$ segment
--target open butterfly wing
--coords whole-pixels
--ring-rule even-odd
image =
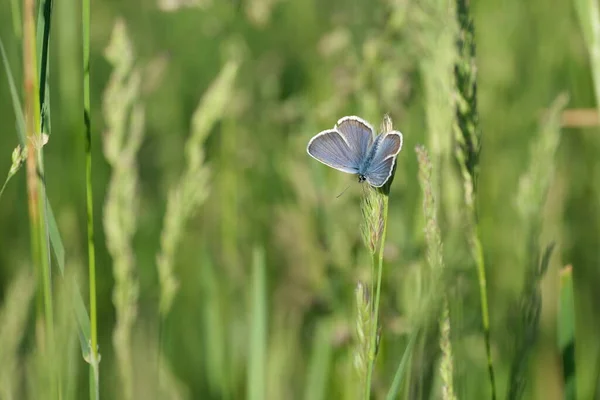
[[[380,141],[373,159],[365,175],[367,181],[371,186],[380,187],[384,185],[391,176],[397,154],[398,154],[402,147],[403,140],[401,132],[396,131],[390,131]]]
[[[367,121],[355,116],[349,116],[339,119],[335,127],[342,135],[349,146],[355,158],[356,165],[359,165],[366,157],[374,138],[373,128]]]
[[[308,144],[307,149],[308,154],[317,160],[331,167],[343,172],[354,174],[358,173],[358,163],[356,155],[347,141],[338,130],[333,129],[321,132],[311,139]]]

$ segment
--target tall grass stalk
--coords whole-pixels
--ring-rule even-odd
[[[363,239],[367,246],[371,254],[372,264],[372,277],[375,277],[374,271],[376,271],[376,281],[372,283],[371,289],[371,293],[375,293],[371,322],[368,332],[369,347],[367,365],[367,372],[364,396],[366,400],[370,398],[373,371],[375,364],[377,350],[379,319],[378,320],[381,293],[381,289],[383,270],[383,259],[387,225],[390,186],[393,180],[393,175],[381,189],[376,189],[366,185],[366,192],[364,196],[362,208],[363,212]],[[387,114],[383,120],[381,127],[381,133],[390,132],[393,128],[391,118]]]
[[[43,328],[39,331],[43,336],[40,341],[42,352],[46,357],[51,354],[55,354],[54,325],[54,308],[53,304],[47,219],[46,196],[44,183],[43,142],[43,135],[41,127],[39,88],[37,55],[35,14],[35,2],[31,0],[23,0],[23,61],[24,65],[25,119],[27,157],[26,158],[28,197],[31,233],[31,239],[32,257],[38,273],[38,279],[42,284],[40,288],[42,294],[38,297],[43,305]],[[49,396],[53,398],[59,395],[58,373],[50,368],[50,379]]]
[[[455,88],[454,69],[457,57],[457,51],[455,43],[457,32],[457,22],[455,18],[454,0],[421,1],[415,9],[415,20],[419,25],[418,34],[420,49],[419,65],[423,84],[424,102],[427,131],[427,152],[423,146],[416,149],[419,162],[425,224],[425,241],[428,251],[429,268],[423,271],[427,277],[423,282],[424,290],[433,295],[423,303],[431,302],[436,314],[441,310],[441,317],[433,319],[424,325],[416,352],[414,365],[419,368],[420,379],[413,381],[412,396],[426,396],[431,391],[426,388],[432,386],[435,370],[435,362],[438,358],[438,350],[427,345],[428,341],[433,342],[440,335],[440,345],[442,352],[440,371],[442,378],[445,398],[455,397],[452,382],[452,357],[449,339],[450,322],[445,319],[449,307],[447,298],[443,290],[444,286],[441,278],[443,261],[439,225],[443,223],[449,227],[449,232],[458,232],[463,223],[459,220],[462,201],[456,172],[453,167],[455,162],[452,150],[452,127],[455,120],[454,94]],[[457,236],[450,236],[450,243],[455,240]],[[443,217],[442,221],[438,222],[438,216]],[[439,319],[439,324],[431,323]]]
[[[42,282],[42,293],[44,316],[44,350],[52,353],[54,346],[54,333],[52,291],[47,234],[45,195],[44,185],[42,180],[43,172],[42,134],[40,130],[40,115],[38,91],[38,85],[34,11],[36,3],[32,0],[24,0],[23,7],[23,29],[24,33],[23,48],[24,76],[25,108],[25,122],[27,142],[27,157],[26,161],[29,213],[30,217],[32,257]],[[57,387],[53,387],[53,395],[56,395]]]
[[[432,164],[426,149],[422,146],[418,146],[416,149],[419,166],[419,179],[423,193],[423,210],[425,218],[425,236],[427,248],[427,259],[433,274],[437,276],[443,276],[444,272],[443,250],[440,229],[437,220],[437,209],[432,186]],[[450,333],[450,318],[447,294],[443,293],[442,310],[439,323],[440,327],[440,346],[442,353],[442,357],[440,365],[440,373],[442,380],[442,398],[445,400],[452,400],[456,399],[453,382],[453,360]]]
[[[515,355],[510,370],[508,394],[507,398],[513,400],[522,398],[527,382],[527,370],[532,349],[536,341],[539,328],[539,320],[541,309],[541,281],[548,267],[554,244],[548,245],[543,251],[540,247],[539,240],[542,230],[542,220],[544,206],[549,188],[554,174],[555,156],[560,140],[560,118],[567,101],[566,95],[561,95],[554,101],[547,114],[531,147],[530,153],[529,168],[521,177],[517,199],[517,205],[526,239],[525,256],[526,269],[525,283],[519,301],[519,318],[515,336]]]
[[[471,252],[476,264],[478,278],[482,321],[488,372],[492,400],[496,398],[496,389],[495,376],[492,358],[485,261],[479,231],[477,216],[477,190],[479,166],[478,162],[481,146],[481,129],[479,125],[479,117],[477,105],[477,91],[474,26],[470,13],[468,0],[456,0],[456,12],[458,24],[458,57],[455,67],[456,105],[456,124],[455,128],[456,154],[463,182],[464,200],[467,210],[468,238]]]
[[[425,114],[427,130],[427,146],[432,164],[431,184],[434,196],[440,199],[436,207],[444,205],[447,211],[445,218],[455,218],[460,214],[456,212],[457,203],[460,199],[453,184],[456,179],[454,170],[446,167],[453,163],[452,144],[452,125],[455,118],[454,100],[454,69],[457,53],[455,42],[457,30],[457,23],[454,17],[454,0],[421,1],[415,9],[414,18],[420,23],[420,28],[417,32],[421,48],[419,62],[423,84]],[[452,201],[448,201],[448,196],[453,196]]]
[[[87,232],[88,256],[89,291],[90,323],[90,356],[89,360],[90,366],[90,399],[99,399],[99,365],[100,359],[99,355],[97,329],[96,280],[96,264],[94,234],[94,219],[92,173],[92,148],[91,125],[90,92],[90,0],[83,0],[82,5],[82,33],[83,55],[83,94],[85,146],[86,194]]]
[[[46,360],[52,360],[59,356],[55,332],[51,258],[50,253],[50,210],[49,203],[46,193],[46,184],[47,178],[44,170],[43,147],[49,139],[50,130],[49,73],[49,50],[52,9],[53,0],[43,0],[38,3],[38,15],[36,31],[36,46],[39,78],[38,83],[39,119],[38,123],[39,137],[36,145],[38,153],[38,176],[40,183],[40,191],[42,195],[43,232],[41,232],[41,247],[45,252],[44,256],[47,261],[44,277],[46,313],[51,321],[50,327],[48,327],[51,345],[45,355]],[[63,395],[61,378],[59,369],[53,367],[50,362],[45,364],[45,369],[49,372],[52,392],[57,394],[60,399]]]
[[[372,376],[376,358],[376,350],[379,332],[378,334],[379,319],[378,317],[381,293],[381,289],[383,270],[383,257],[387,223],[388,209],[389,199],[387,194],[377,193],[377,196],[381,196],[382,203],[381,210],[381,218],[383,221],[383,227],[381,231],[381,235],[378,241],[379,245],[376,252],[372,258],[377,270],[377,278],[374,286],[375,292],[375,296],[373,310],[372,324],[370,328],[369,341],[370,339],[367,380],[365,387],[365,400],[370,398]],[[375,191],[372,188],[367,190]]]
[[[227,105],[233,95],[234,84],[239,64],[234,61],[229,61],[223,68],[202,99],[192,118],[191,134],[186,143],[185,148],[186,167],[179,181],[169,194],[166,213],[164,218],[157,263],[160,287],[159,312],[163,320],[170,310],[178,285],[174,270],[175,254],[183,233],[185,225],[197,209],[207,197],[209,192],[209,169],[205,164],[205,157],[203,148],[204,142],[217,122],[224,116]]]
[[[536,239],[540,235],[543,214],[542,212],[550,185],[554,176],[555,166],[555,156],[560,140],[560,119],[569,97],[563,94],[558,96],[550,107],[542,122],[537,136],[531,144],[529,166],[527,171],[521,176],[517,196],[517,205],[524,229],[530,240]],[[527,250],[537,250],[537,248],[530,248]]]
[[[229,60],[204,95],[192,117],[191,132],[184,149],[186,165],[184,170],[174,188],[170,190],[167,201],[167,208],[163,221],[163,226],[160,238],[160,248],[156,258],[160,289],[159,300],[159,350],[158,383],[162,386],[162,374],[161,357],[164,338],[164,324],[169,313],[179,286],[174,269],[176,258],[176,252],[185,230],[186,225],[206,199],[210,191],[210,169],[205,161],[204,144],[216,123],[224,117],[227,104],[232,100],[235,80],[239,66],[239,62]]]
[[[113,338],[120,377],[123,398],[130,400],[134,398],[133,362],[131,353],[132,345],[132,332],[137,313],[138,285],[135,268],[135,255],[131,244],[136,230],[136,218],[138,202],[137,190],[138,182],[136,156],[143,140],[145,111],[144,106],[139,102],[141,81],[141,71],[134,67],[134,57],[132,47],[124,21],[119,19],[114,26],[110,42],[105,51],[105,57],[114,68],[104,95],[103,113],[107,126],[107,130],[104,136],[104,154],[112,169],[104,211],[104,227],[108,250],[113,259],[113,271],[115,282],[113,293],[113,301],[117,315]]]

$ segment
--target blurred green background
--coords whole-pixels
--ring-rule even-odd
[[[382,342],[374,379],[374,392],[383,398],[405,347],[425,274],[422,206],[414,147],[424,143],[434,155],[434,169],[452,165],[451,125],[432,131],[439,103],[433,70],[453,45],[442,29],[449,24],[446,2],[397,0],[220,0],[92,1],[91,66],[94,195],[96,228],[101,386],[102,398],[122,398],[112,335],[116,320],[112,297],[114,281],[113,260],[106,247],[104,206],[112,170],[102,150],[107,127],[105,93],[113,68],[103,55],[118,17],[125,23],[142,83],[135,102],[146,107],[144,137],[136,157],[139,179],[135,186],[139,198],[131,216],[137,228],[132,245],[139,290],[132,345],[135,398],[164,398],[153,390],[153,364],[160,342],[179,397],[195,399],[234,399],[247,397],[250,353],[251,307],[256,287],[252,273],[253,257],[265,251],[267,334],[265,354],[265,391],[269,399],[357,398],[352,358],[356,282],[368,280],[371,262],[361,240],[360,187],[353,178],[315,162],[306,153],[307,140],[345,115],[360,115],[377,127],[386,112],[405,136],[391,192],[382,305]],[[520,178],[530,165],[529,148],[538,133],[540,118],[560,92],[569,94],[568,108],[595,108],[594,91],[587,52],[573,3],[565,1],[531,0],[477,1],[471,2],[476,32],[480,121],[483,134],[478,196],[479,225],[487,268],[492,348],[499,398],[506,398],[510,365],[518,355],[514,345],[516,305],[528,267],[527,237],[515,203]],[[544,208],[540,247],[554,241],[558,244],[541,285],[542,303],[540,329],[527,370],[526,398],[563,399],[562,360],[557,344],[557,312],[560,268],[573,265],[576,323],[576,372],[578,399],[594,399],[600,368],[600,291],[600,134],[597,128],[563,127],[553,165],[555,170]],[[66,266],[80,275],[80,287],[86,292],[86,229],[80,2],[61,0],[54,3],[50,61],[52,132],[44,153],[48,193],[66,249]],[[192,115],[202,97],[228,61],[240,67],[222,112],[203,145],[210,177],[200,189],[207,197],[185,226],[174,264],[179,289],[158,337],[159,280],[156,260],[168,197],[185,167],[185,142],[190,134]],[[440,174],[442,225],[446,262],[454,273],[451,312],[457,397],[479,399],[489,396],[475,265],[465,245],[462,209],[455,207],[461,184],[448,191]],[[0,298],[20,269],[31,268],[25,173],[20,170],[0,199]],[[0,81],[0,174],[8,173],[12,152],[18,143],[10,94],[3,71]],[[22,87],[22,47],[13,29],[9,0],[0,1],[0,36],[5,44],[15,80]],[[77,376],[76,399],[87,394],[86,364],[76,356],[72,373]],[[431,378],[431,398],[439,398],[437,378]],[[411,382],[419,379],[421,367],[412,365]],[[341,197],[335,198],[348,184],[351,188]],[[77,353],[76,339],[68,345]]]

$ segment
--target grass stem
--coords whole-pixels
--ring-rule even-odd
[[[41,300],[43,304],[44,322],[43,332],[44,334],[43,351],[53,354],[54,350],[54,326],[52,288],[49,258],[48,239],[48,233],[46,221],[46,212],[45,193],[43,179],[43,170],[42,133],[40,129],[40,115],[37,68],[35,14],[35,0],[23,0],[23,30],[24,34],[23,47],[25,110],[25,117],[27,160],[26,158],[28,198],[31,232],[31,248],[33,259],[38,271],[38,279],[42,279],[41,294]],[[53,397],[58,394],[57,377],[52,371],[51,392]]]
[[[479,286],[481,307],[482,320],[485,346],[488,372],[492,393],[492,398],[495,400],[496,396],[495,377],[491,352],[490,326],[489,317],[488,303],[487,286],[485,270],[485,265],[482,246],[479,237],[478,227],[474,223],[474,231],[471,239],[476,263]]]
[[[95,248],[94,237],[93,206],[91,134],[90,91],[90,0],[84,0],[82,4],[82,24],[83,46],[83,85],[84,119],[85,138],[86,148],[85,147],[86,157],[85,165],[86,171],[86,193],[87,227],[88,254],[90,310],[90,347],[90,376],[91,380],[90,385],[90,399],[99,399],[99,361],[97,331],[96,279]]]
[[[383,196],[382,212],[383,218],[383,228],[379,242],[379,247],[376,254],[373,256],[373,260],[377,259],[377,279],[375,289],[375,301],[373,311],[373,320],[371,328],[370,337],[369,355],[368,366],[367,380],[365,388],[365,400],[368,400],[370,397],[372,378],[376,355],[377,339],[378,335],[379,311],[383,266],[383,257],[385,242],[387,226],[388,204],[389,200],[388,195],[382,194],[378,194],[379,196]]]

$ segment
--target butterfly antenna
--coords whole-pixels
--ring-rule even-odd
[[[349,184],[340,194],[336,196],[336,199],[340,197],[347,191],[350,186]]]

